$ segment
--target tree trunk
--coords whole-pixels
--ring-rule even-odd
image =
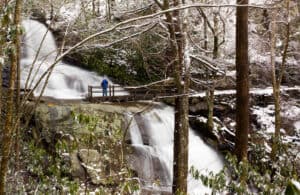
[[[280,123],[277,122],[279,122],[278,119],[280,120],[280,113],[277,113],[278,109],[280,110],[279,105],[280,105],[280,101],[279,99],[280,95],[277,85],[278,85],[276,76],[275,53],[276,42],[275,35],[276,30],[275,21],[275,17],[273,12],[272,14],[271,29],[270,33],[271,45],[270,51],[271,57],[270,61],[271,61],[272,74],[272,78],[273,94],[275,105],[275,133],[273,139],[271,155],[271,159],[274,160],[275,160],[276,155],[278,147],[278,143],[280,135],[280,130],[276,128],[280,128]]]
[[[211,83],[212,82],[208,89],[206,94],[207,96],[208,115],[207,126],[209,130],[210,131],[212,132],[214,127],[213,118],[214,99],[215,81],[214,74],[211,79]],[[213,37],[213,59],[217,59],[218,57],[219,41],[217,31],[218,33],[218,20],[217,15],[218,14],[214,13],[214,20],[213,18],[214,24],[214,28],[212,29]]]
[[[287,21],[286,30],[286,38],[284,44],[284,48],[282,56],[282,60],[280,68],[278,75],[276,73],[276,67],[275,60],[276,52],[275,54],[276,48],[276,36],[275,38],[276,33],[275,18],[275,13],[272,13],[271,29],[270,33],[271,45],[271,57],[272,77],[273,93],[275,108],[275,132],[272,145],[271,158],[273,160],[275,160],[278,152],[278,147],[280,140],[280,139],[281,117],[280,112],[281,111],[280,88],[283,76],[285,69],[286,60],[287,56],[287,52],[289,44],[290,36],[290,25],[289,21]],[[287,18],[289,18],[289,10],[290,2],[291,1],[287,0],[285,1],[287,12]]]
[[[96,5],[95,0],[92,0],[92,11],[93,15],[96,15]]]
[[[10,58],[11,62],[10,77],[9,83],[9,87],[7,99],[7,105],[5,123],[3,131],[1,154],[2,155],[0,171],[0,194],[5,194],[5,190],[6,178],[11,149],[13,133],[13,126],[14,128],[13,122],[14,100],[14,93],[15,83],[17,75],[17,67],[18,61],[20,54],[20,42],[19,38],[20,32],[20,24],[21,10],[22,0],[16,0],[14,18],[14,25],[16,29],[16,35],[14,36],[13,43],[14,48],[11,52]]]
[[[169,43],[170,47],[167,57],[172,65],[174,80],[175,78],[175,84],[179,96],[175,98],[175,115],[174,138],[174,145],[173,152],[174,150],[173,167],[173,179],[172,190],[173,194],[181,193],[183,194],[187,194],[187,187],[188,165],[188,137],[189,133],[188,114],[188,110],[189,104],[188,100],[189,84],[190,77],[189,72],[189,56],[185,55],[185,51],[187,46],[187,39],[185,31],[187,30],[187,24],[183,23],[181,16],[181,11],[178,10],[171,13],[167,12],[166,14],[166,21],[170,37]],[[155,0],[158,6],[163,10],[169,9],[170,5],[168,0],[164,0],[161,4],[159,1]],[[181,5],[184,1],[177,0],[173,0],[173,6],[175,7]]]
[[[185,56],[186,44],[186,39],[184,31],[186,31],[186,25],[183,24],[181,19],[180,11],[174,11],[173,14],[173,18],[175,18],[174,24],[175,34],[175,40],[177,48],[177,58],[175,58],[174,68],[175,72],[174,74],[176,86],[178,90],[179,97],[176,97],[175,102],[175,118],[174,141],[174,151],[173,174],[173,186],[172,190],[173,194],[181,193],[183,194],[187,194],[187,187],[188,165],[188,135],[189,131],[188,116],[188,110],[189,104],[188,100],[189,82],[189,71],[187,67],[189,66],[187,60],[184,60],[189,56]],[[173,0],[174,6],[178,6],[181,4],[179,0]]]
[[[54,18],[54,11],[53,0],[50,0],[50,20],[53,20]]]
[[[219,41],[218,36],[218,22],[217,13],[214,13],[214,19],[213,17],[214,25],[214,29],[213,34],[214,38],[213,53],[213,59],[216,59],[218,56]]]
[[[206,17],[203,17],[204,23],[204,28],[203,26],[204,30],[203,28],[204,38],[204,49],[207,50],[208,48],[208,42],[207,38],[208,40],[207,33],[207,22],[208,22]]]
[[[248,55],[248,7],[237,7],[236,20],[236,127],[235,148],[235,152],[239,161],[247,158],[248,135],[249,129],[249,80],[248,76],[249,72]],[[237,0],[237,4],[248,4],[248,0]]]
[[[115,0],[107,0],[107,12],[106,17],[107,15],[107,21],[110,22],[111,22],[112,17],[114,8],[115,6]]]
[[[208,130],[212,132],[214,127],[213,120],[213,116],[214,100],[214,86],[210,86],[208,90],[207,88],[206,95],[208,110],[208,115],[207,126]],[[214,85],[213,83],[212,85]]]
[[[0,123],[0,130],[2,130],[3,129],[2,110],[5,110],[1,107],[3,106],[2,102],[3,100],[2,95],[3,97],[3,87],[2,89],[3,81],[3,77],[2,73],[5,62],[5,53],[4,49],[7,45],[7,41],[6,38],[7,36],[8,22],[4,23],[1,23],[2,26],[0,26],[0,64],[0,118],[1,116]],[[5,1],[1,1],[0,4],[1,9],[7,8],[5,7],[7,6],[7,2]],[[5,15],[9,14],[7,9],[6,9],[6,13],[3,13],[3,15]],[[2,16],[5,17],[7,16]]]

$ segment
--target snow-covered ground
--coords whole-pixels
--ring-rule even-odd
[[[272,87],[268,87],[266,88],[251,88],[249,92],[250,94],[257,95],[272,95],[273,93],[273,89]],[[214,94],[217,95],[234,95],[236,92],[236,90],[232,89],[230,90],[215,90]],[[300,92],[300,86],[296,86],[292,87],[282,86],[281,89],[282,92],[292,90],[299,90]],[[202,92],[198,93],[194,93],[191,97],[204,97],[206,96],[206,92]]]

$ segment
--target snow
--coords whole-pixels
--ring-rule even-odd
[[[274,125],[275,121],[274,114],[274,105],[268,105],[267,107],[263,107],[255,106],[252,108],[252,113],[257,116],[256,117],[258,123],[261,124],[262,129],[266,131],[268,133],[274,133]]]
[[[274,109],[274,105],[269,105],[266,107],[253,106],[252,111],[253,114],[256,115],[257,119],[256,117],[258,123],[262,125],[260,126],[269,133],[274,133],[274,129],[275,119],[274,115],[275,113]],[[292,105],[283,105],[281,111],[281,115],[290,119],[297,119],[299,116],[300,118],[300,107],[299,107]],[[298,132],[300,131],[300,121],[298,121],[294,123],[295,130]],[[281,132],[285,132],[282,128],[281,131]]]
[[[66,4],[60,8],[60,12],[59,13],[65,20],[69,22],[74,21],[75,21],[75,20],[80,14],[80,3],[76,2],[77,3],[70,3]]]
[[[294,123],[295,130],[299,133],[300,133],[300,121],[298,121]]]
[[[236,71],[234,70],[232,71],[228,71],[226,72],[226,76],[231,77],[235,77],[236,75]]]
[[[266,151],[270,153],[272,149],[269,145],[268,143],[264,142],[264,144]]]
[[[254,88],[250,89],[249,93],[251,94],[258,95],[272,95],[273,93],[273,89],[272,87],[269,87],[265,88]],[[215,90],[214,94],[217,95],[234,95],[236,92],[236,90]],[[281,86],[281,90],[282,92],[292,90],[300,90],[300,86],[289,87],[285,86]],[[199,92],[201,93],[196,93],[190,96],[191,97],[205,97],[206,95],[206,93],[204,92]],[[297,112],[298,114],[298,111]]]
[[[294,180],[291,181],[295,187],[299,190],[300,190],[300,183],[298,181]]]
[[[283,109],[285,112],[285,116],[289,118],[295,118],[300,116],[300,108],[294,105],[290,106],[288,106]]]

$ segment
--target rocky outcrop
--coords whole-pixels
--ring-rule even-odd
[[[32,126],[34,137],[37,143],[41,143],[51,155],[61,155],[61,159],[70,167],[70,175],[74,180],[88,181],[92,184],[106,186],[117,185],[110,182],[120,180],[119,172],[124,174],[124,170],[119,170],[123,163],[127,164],[127,162],[121,162],[120,159],[124,158],[122,153],[127,151],[126,149],[121,153],[120,149],[124,133],[126,132],[126,136],[129,140],[128,132],[121,131],[127,129],[127,125],[126,113],[139,111],[146,105],[142,104],[134,104],[134,106],[127,104],[122,106],[106,104],[89,104],[84,102],[70,103],[53,99],[43,99],[43,103],[39,104],[35,110],[34,116],[31,124]],[[63,153],[57,152],[57,146],[62,145]],[[35,107],[29,103],[28,108]],[[158,175],[160,171],[156,171]]]
[[[74,179],[77,178],[83,180],[89,179],[93,185],[105,184],[106,172],[105,174],[104,167],[105,158],[100,154],[98,150],[100,146],[96,143],[112,131],[121,131],[124,121],[123,115],[115,110],[109,105],[94,105],[81,103],[81,104],[62,104],[55,102],[39,104],[35,111],[33,124],[35,131],[35,135],[37,142],[42,142],[47,151],[49,151],[53,154],[56,150],[56,145],[59,143],[64,143],[68,149],[67,153],[63,153],[62,159],[70,165],[71,175]],[[92,121],[93,119],[97,120],[97,125],[91,128]],[[79,120],[91,120],[91,123],[80,123]],[[84,118],[82,115],[90,116],[92,119]],[[91,142],[90,143],[90,137],[97,141]],[[78,117],[82,117],[82,119],[78,119]]]
[[[89,149],[82,149],[78,152],[78,156],[81,161],[81,165],[85,168],[87,174],[91,180],[92,184],[98,185],[101,184],[105,184],[106,179],[105,181],[106,175],[105,177],[104,167],[101,161],[101,157],[98,151],[97,150]]]

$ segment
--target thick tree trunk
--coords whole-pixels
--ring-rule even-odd
[[[1,158],[0,177],[0,194],[5,194],[5,190],[6,178],[10,156],[12,141],[14,123],[13,125],[14,99],[15,83],[17,75],[17,67],[18,61],[20,54],[20,42],[19,38],[20,30],[20,22],[21,10],[22,0],[16,0],[14,18],[14,24],[13,24],[16,28],[16,34],[13,41],[14,47],[15,48],[11,53],[11,63],[10,76],[9,87],[6,106],[6,111],[7,111],[6,115],[4,128],[2,133],[3,133],[1,153],[2,159]]]
[[[173,175],[173,186],[172,190],[173,194],[181,193],[183,194],[187,194],[187,187],[188,165],[188,135],[189,131],[188,116],[188,110],[189,104],[188,100],[189,80],[189,72],[187,63],[188,63],[185,59],[186,39],[184,31],[186,30],[186,26],[182,23],[182,19],[179,11],[175,11],[173,14],[173,18],[175,18],[174,24],[175,34],[175,39],[177,51],[177,58],[175,58],[174,68],[175,72],[174,75],[177,89],[180,96],[175,99],[175,118],[174,141],[174,152]],[[178,0],[174,0],[174,6],[178,6],[181,4]]]
[[[236,131],[235,148],[235,152],[239,161],[247,158],[248,135],[249,129],[249,80],[248,76],[249,72],[248,55],[248,7],[237,7],[236,22],[236,76],[237,74],[236,83]],[[248,0],[237,0],[237,4],[248,4]]]
[[[178,192],[186,194],[187,192],[187,186],[188,164],[188,112],[186,108],[188,107],[188,98],[186,97],[182,97],[180,98],[176,98],[175,103],[175,118],[174,141],[174,153],[173,176],[173,189],[172,187],[173,194],[180,193]]]
[[[7,39],[6,41],[7,34],[8,22],[4,23],[1,23],[2,26],[0,26],[0,63],[0,118],[1,116],[0,123],[0,130],[4,129],[3,128],[2,112],[3,108],[2,109],[3,103],[2,105],[3,87],[2,89],[3,81],[3,77],[2,73],[5,62],[5,56],[4,47],[5,49],[7,42],[6,44]],[[5,1],[1,1],[0,4],[1,9],[2,9],[6,8],[7,4],[7,2]],[[3,13],[5,15],[9,13]]]
[[[168,53],[168,58],[172,64],[173,74],[175,80],[175,84],[178,91],[179,96],[175,98],[175,116],[174,139],[174,145],[173,152],[174,150],[173,167],[173,181],[172,190],[173,194],[181,193],[183,194],[187,194],[187,187],[188,165],[188,136],[189,132],[188,115],[188,110],[189,104],[188,100],[189,80],[189,67],[188,65],[189,61],[185,57],[186,41],[186,37],[184,32],[188,25],[183,24],[180,12],[182,12],[177,10],[171,13],[167,12],[166,14],[167,25],[170,36],[170,49]],[[170,8],[169,0],[164,0],[161,4],[160,1],[154,0],[160,8],[165,10]],[[178,6],[185,1],[173,0],[173,6]]]

